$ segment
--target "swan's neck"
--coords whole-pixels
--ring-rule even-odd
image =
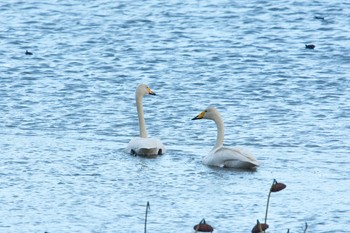
[[[215,149],[222,146],[223,145],[224,135],[224,124],[222,119],[220,115],[217,115],[214,119],[215,122],[217,126],[217,136],[216,145],[214,146],[214,150]]]
[[[143,138],[147,138],[147,134],[145,122],[144,117],[142,102],[142,96],[136,95],[136,102],[138,115],[139,123],[140,137]]]

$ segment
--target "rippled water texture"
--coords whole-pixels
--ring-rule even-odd
[[[0,155],[0,232],[143,232],[146,203],[150,201],[147,232],[193,232],[193,226],[203,218],[214,227],[217,233],[250,232],[258,219],[263,223],[268,192],[274,178],[288,186],[285,190],[271,195],[268,219],[269,232],[302,232],[306,221],[309,226],[308,232],[348,232],[350,209],[349,191],[350,183],[350,136],[350,86],[349,81],[350,65],[350,4],[346,1],[258,1],[211,0],[207,1],[106,1],[24,1],[13,0],[0,3]],[[206,167],[200,159],[209,152],[215,143],[216,133],[215,123],[208,121],[190,121],[208,105],[216,106],[225,120],[225,144],[249,149],[262,164],[255,172]],[[161,139],[168,149],[166,155],[153,159],[134,157],[123,153],[129,140],[138,135],[138,123],[134,95],[138,83],[147,83],[158,95],[145,97],[143,101],[148,134]],[[305,44],[316,44],[315,49],[305,49]],[[34,55],[25,55],[26,49]]]

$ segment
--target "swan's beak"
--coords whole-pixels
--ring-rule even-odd
[[[205,111],[202,112],[198,115],[191,120],[194,120],[203,119],[204,115],[205,115]]]
[[[148,90],[148,94],[151,95],[156,95],[155,91],[154,93],[149,87]]]

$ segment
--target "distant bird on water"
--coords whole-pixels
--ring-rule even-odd
[[[25,53],[27,55],[33,55],[33,53],[28,51],[27,49]]]
[[[311,44],[306,44],[305,47],[307,49],[314,49],[315,47],[315,45]]]
[[[325,20],[325,18],[321,16],[315,16],[314,19],[323,20]]]

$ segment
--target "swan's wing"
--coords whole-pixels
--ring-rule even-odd
[[[224,147],[219,147],[210,152],[208,156],[207,156],[203,159],[203,163],[212,166],[228,167],[237,168],[251,168],[255,167],[259,165],[259,163],[255,158],[249,151],[242,149],[238,148]]]
[[[161,141],[159,139],[155,138],[146,138],[136,137],[138,138],[133,138],[129,143],[126,149],[126,152],[130,154],[138,155],[143,156],[153,156],[160,155],[165,153],[165,148]]]

